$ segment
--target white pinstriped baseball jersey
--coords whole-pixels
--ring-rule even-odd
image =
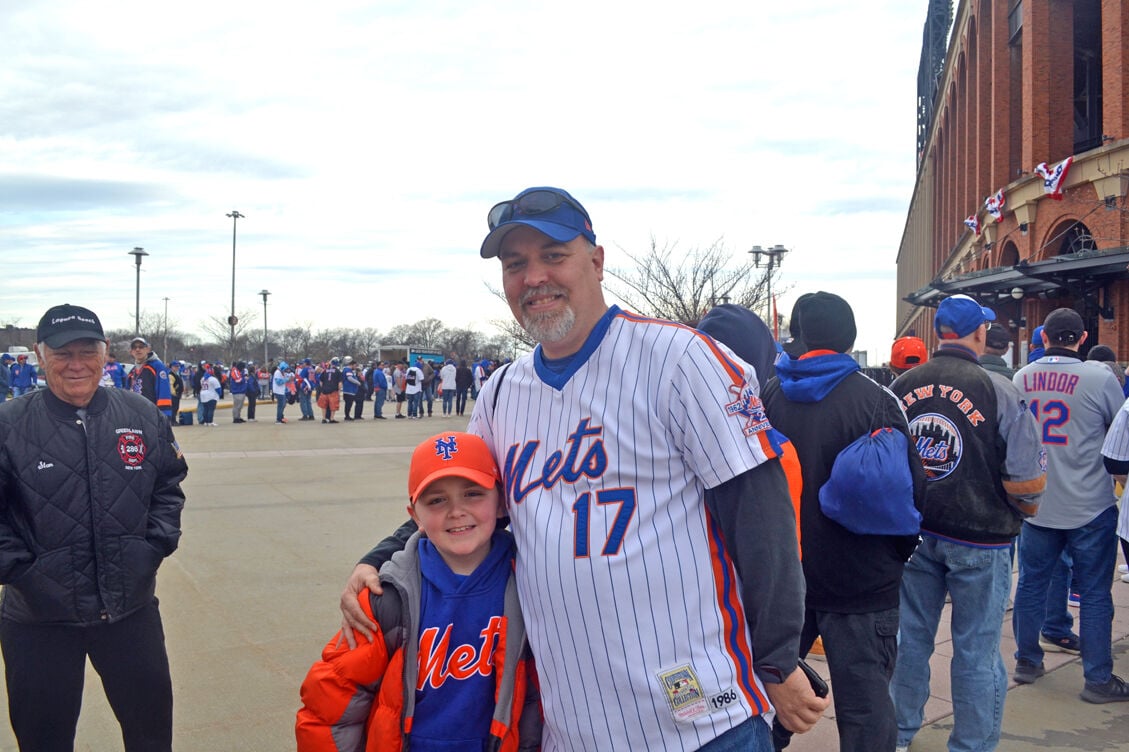
[[[1122,461],[1129,460],[1129,400],[1126,400],[1116,414],[1112,423],[1109,428],[1102,445],[1101,454],[1113,460]],[[1129,490],[1121,495],[1117,533],[1119,537],[1129,540]]]
[[[537,352],[510,365],[502,379],[492,378],[477,401],[469,426],[493,448],[505,479],[509,512],[518,545],[517,582],[540,677],[546,725],[544,750],[694,750],[757,713],[772,712],[752,666],[753,658],[733,566],[704,507],[704,492],[774,456],[753,370],[707,337],[686,327],[627,314],[612,306],[564,373],[552,373]],[[493,417],[493,389],[501,389]]]

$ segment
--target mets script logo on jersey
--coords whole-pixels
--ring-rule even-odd
[[[595,479],[603,475],[608,466],[608,458],[602,437],[603,427],[590,425],[590,418],[583,418],[567,438],[565,447],[552,452],[541,467],[539,477],[533,477],[527,485],[521,486],[521,479],[526,477],[534,461],[540,442],[530,441],[522,446],[512,445],[506,454],[504,472],[507,495],[512,504],[521,504],[526,496],[540,488],[549,490],[560,481],[571,484],[583,477]]]
[[[451,649],[450,644],[452,625],[448,624],[440,638],[439,627],[431,627],[421,631],[418,655],[418,680],[417,689],[422,691],[428,685],[434,688],[440,687],[448,680],[463,680],[475,675],[490,676],[493,670],[493,658],[497,643],[505,625],[505,619],[501,616],[492,616],[487,626],[480,634],[482,640],[479,646],[464,644]]]
[[[770,424],[761,401],[750,384],[745,383],[740,386],[734,385],[730,387],[730,391],[736,395],[736,400],[725,406],[727,416],[738,416],[746,420],[742,431],[746,437],[770,428]]]
[[[456,437],[452,435],[445,438],[440,438],[435,441],[435,453],[445,461],[450,461],[458,449]]]
[[[140,432],[132,429],[117,429],[118,439],[118,452],[127,469],[139,469],[144,460],[146,452],[146,445]]]
[[[910,434],[914,437],[917,451],[920,456],[924,467],[927,480],[931,481],[940,480],[953,472],[959,463],[963,453],[963,440],[955,424],[943,415],[928,413],[917,417],[909,424]]]

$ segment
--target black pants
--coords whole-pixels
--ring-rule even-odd
[[[897,654],[896,640],[899,620],[898,607],[884,611],[854,614],[843,614],[807,609],[800,644],[800,655],[805,656],[817,636],[822,636],[831,683],[834,688],[835,717],[840,739],[840,751],[874,752],[878,750],[893,750],[896,743],[897,727],[889,689]]]
[[[21,750],[44,752],[73,752],[77,721],[80,713],[87,655],[100,677],[109,703],[119,722],[126,752],[168,752],[172,745],[172,688],[162,626],[156,598],[151,604],[119,622],[88,627],[24,624],[0,619],[0,648],[3,654],[11,724]]]
[[[346,393],[342,395],[344,403],[344,417],[351,419],[353,416],[353,406],[357,396]]]
[[[456,390],[456,404],[455,408],[456,414],[460,416],[463,415],[466,407],[469,387],[467,388],[461,388]]]
[[[246,394],[247,418],[249,420],[254,420],[255,418],[256,398],[257,396],[254,389],[249,387],[249,388]]]

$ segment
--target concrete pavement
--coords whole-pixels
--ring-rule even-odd
[[[217,411],[217,427],[176,427],[176,434],[190,465],[181,549],[161,567],[158,590],[166,630],[175,694],[175,747],[179,752],[254,751],[294,750],[292,729],[300,682],[322,647],[339,626],[338,595],[357,558],[405,518],[407,465],[412,447],[435,432],[465,428],[465,419],[384,420],[324,425],[318,421],[275,424],[272,403],[259,405],[259,422],[232,425],[230,411]],[[1037,683],[1009,691],[1001,750],[1106,750],[1129,749],[1129,705],[1090,706],[1076,697],[1082,686],[1079,659],[1053,653],[1047,658],[1048,674]],[[89,671],[76,749],[103,752],[122,749],[119,732],[95,673]],[[949,723],[947,656],[951,647],[945,633],[939,636],[933,676],[933,696],[927,708],[928,727],[914,740],[913,752],[943,751]],[[1118,673],[1129,676],[1129,584],[1115,583],[1115,657]],[[838,746],[831,711],[812,733],[795,738],[790,750],[836,750]],[[17,749],[7,724],[0,724],[0,751]],[[1002,652],[1011,668],[1010,625],[1005,625]],[[298,409],[291,405],[287,416],[296,421]],[[826,676],[826,663],[815,664]]]

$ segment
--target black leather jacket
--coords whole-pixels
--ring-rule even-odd
[[[120,620],[153,600],[158,566],[178,545],[184,496],[179,484],[187,475],[187,465],[173,437],[171,425],[150,401],[127,390],[99,388],[83,414],[45,389],[0,405],[0,584],[4,584],[0,605],[0,618],[26,623],[86,625]]]

